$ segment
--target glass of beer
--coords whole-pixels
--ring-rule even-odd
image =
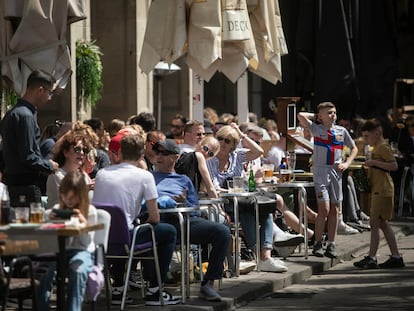
[[[27,207],[17,207],[14,209],[15,215],[15,222],[17,223],[24,224],[29,222],[29,208]]]
[[[271,182],[271,181],[273,178],[274,164],[264,164],[263,163],[262,168],[264,172],[264,181],[267,182]]]
[[[33,223],[42,223],[44,219],[44,209],[42,205],[42,203],[31,203],[30,206],[30,222]]]
[[[294,175],[292,171],[287,169],[281,169],[280,172],[280,182],[284,183],[291,182],[294,180]]]

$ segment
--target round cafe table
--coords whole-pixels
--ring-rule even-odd
[[[239,231],[239,215],[238,198],[246,198],[253,197],[255,202],[254,206],[255,208],[255,213],[256,235],[256,267],[258,267],[258,262],[260,254],[260,235],[259,228],[260,230],[259,221],[259,215],[258,204],[256,196],[259,192],[255,191],[256,192],[220,192],[220,196],[224,198],[233,198],[234,203],[233,204],[234,218],[235,234],[234,251],[233,260],[235,271],[235,275],[238,276],[240,275],[240,254]]]

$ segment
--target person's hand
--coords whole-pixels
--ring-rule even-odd
[[[187,194],[188,190],[186,189],[184,189],[183,193],[177,196],[173,196],[173,198],[176,202],[180,203],[184,203],[186,202]]]
[[[343,163],[338,164],[337,169],[339,172],[344,172],[349,166],[349,164],[345,162]]]
[[[56,162],[52,160],[49,160],[49,161],[52,165],[52,166],[55,174],[58,169],[59,167],[59,164]]]
[[[86,223],[88,222],[84,215],[82,213],[79,209],[73,209],[74,215],[71,217],[77,217],[79,218],[79,222],[82,223]]]
[[[238,125],[236,124],[238,123],[232,122],[231,121],[230,126],[235,129],[240,137],[244,135],[241,130],[240,130]]]

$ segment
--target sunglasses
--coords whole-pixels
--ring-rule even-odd
[[[43,86],[41,87],[48,92],[48,96],[50,100],[55,94],[56,96],[56,94],[54,91],[50,90]]]
[[[166,156],[168,156],[173,154],[175,154],[169,151],[165,150],[159,151],[161,150],[157,150],[153,152],[157,155]]]
[[[261,142],[260,141],[256,141],[254,142],[258,145],[261,145]]]
[[[214,153],[213,152],[209,150],[208,146],[204,145],[203,144],[202,149],[204,152],[207,152],[207,154],[209,157],[213,157],[214,155]]]
[[[206,133],[204,132],[199,132],[195,134],[197,135],[195,136],[202,137],[206,135]]]
[[[230,144],[231,142],[231,140],[227,138],[221,137],[217,137],[218,142],[219,141],[223,141],[227,144]]]
[[[85,154],[88,154],[90,150],[88,148],[84,147],[83,148],[79,146],[74,146],[73,149],[75,153],[80,153],[81,151]]]

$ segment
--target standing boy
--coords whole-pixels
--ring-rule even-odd
[[[375,119],[367,120],[362,127],[362,131],[363,137],[366,143],[373,147],[371,154],[371,158],[366,160],[364,165],[368,167],[368,176],[371,188],[370,223],[371,227],[370,248],[368,256],[358,262],[353,263],[355,267],[363,269],[378,269],[376,255],[379,244],[380,230],[382,230],[391,252],[390,258],[378,266],[381,268],[400,268],[405,266],[403,259],[399,253],[394,233],[388,221],[392,219],[394,211],[394,186],[389,171],[395,171],[399,168],[393,154],[390,145],[384,140],[382,127],[379,121]]]
[[[343,127],[334,124],[337,118],[336,109],[333,103],[329,102],[323,102],[318,105],[317,110],[317,114],[301,112],[297,115],[302,127],[309,129],[314,138],[313,167],[313,177],[318,205],[318,214],[315,221],[315,244],[313,248],[313,254],[318,257],[326,256],[330,258],[337,258],[335,242],[337,232],[338,220],[338,209],[343,200],[342,191],[342,172],[347,169],[357,154],[358,150],[348,131]],[[325,253],[322,246],[322,237],[326,222],[328,231],[328,241]],[[342,159],[343,147],[346,146],[350,149],[350,154],[344,163]]]

